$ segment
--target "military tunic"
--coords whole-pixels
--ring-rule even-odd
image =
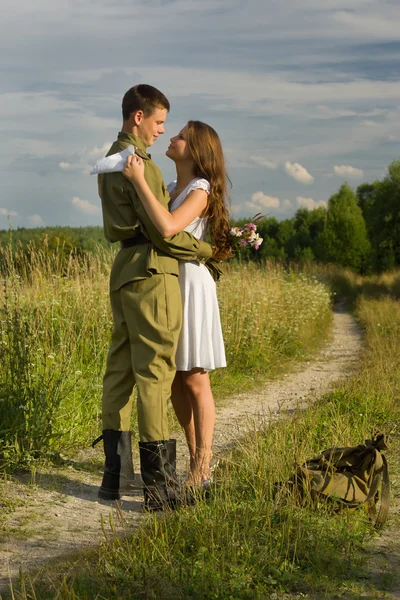
[[[147,442],[169,439],[166,409],[175,372],[175,356],[182,320],[182,304],[178,279],[179,271],[178,259],[205,262],[211,257],[212,250],[210,245],[183,231],[164,239],[155,227],[146,213],[133,185],[119,172],[101,174],[99,185],[102,204],[105,238],[111,242],[122,241],[132,238],[139,232],[144,233],[151,243],[122,248],[117,255],[112,268],[110,280],[110,295],[114,324],[103,384],[103,429],[127,431],[130,427],[131,405],[131,395],[135,382],[137,386],[138,425],[140,441]],[[144,159],[145,177],[152,192],[164,207],[168,209],[170,199],[160,171],[146,151],[145,143],[136,136],[120,132],[108,154],[118,153],[132,143],[137,149],[137,153]]]

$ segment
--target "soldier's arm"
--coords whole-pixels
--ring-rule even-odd
[[[142,225],[143,232],[156,247],[160,250],[171,256],[180,260],[195,260],[204,263],[212,256],[213,250],[210,244],[198,239],[191,234],[185,231],[181,231],[167,238],[163,238],[156,228],[147,214],[137,194],[133,185],[124,178],[122,182],[120,178],[113,177],[109,177],[108,181],[111,186],[107,191],[113,195],[111,196],[119,195],[129,200],[132,204],[136,214]]]

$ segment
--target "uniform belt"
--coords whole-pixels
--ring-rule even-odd
[[[143,233],[139,232],[138,234],[131,238],[125,239],[120,242],[121,246],[123,249],[132,247],[137,245],[144,244],[148,244],[152,243],[150,241]]]

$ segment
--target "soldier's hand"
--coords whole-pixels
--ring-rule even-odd
[[[211,275],[216,283],[220,278],[222,274],[221,265],[220,261],[216,261],[211,257],[205,264]]]
[[[225,254],[222,254],[219,249],[215,246],[212,246],[213,252],[211,258],[213,260],[217,262],[223,261],[226,257]]]

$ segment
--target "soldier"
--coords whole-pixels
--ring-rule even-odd
[[[103,384],[102,410],[103,432],[99,439],[103,438],[105,457],[105,470],[98,496],[108,500],[119,499],[121,495],[133,493],[134,470],[132,460],[130,422],[132,406],[131,394],[135,383],[137,387],[137,406],[141,473],[144,485],[144,509],[159,510],[177,503],[174,491],[176,450],[175,440],[169,439],[167,416],[167,406],[175,373],[175,356],[181,325],[182,312],[178,260],[196,260],[205,264],[212,255],[212,246],[183,231],[163,240],[147,215],[133,186],[119,171],[99,175],[99,192],[102,202],[105,238],[111,242],[120,241],[121,248],[113,264],[110,280],[110,295],[114,324]],[[122,103],[123,127],[107,155],[118,153],[132,144],[145,163],[145,179],[158,201],[167,209],[170,200],[161,173],[146,150],[164,131],[164,125],[170,106],[166,97],[154,87],[142,84],[133,87],[125,93]]]

